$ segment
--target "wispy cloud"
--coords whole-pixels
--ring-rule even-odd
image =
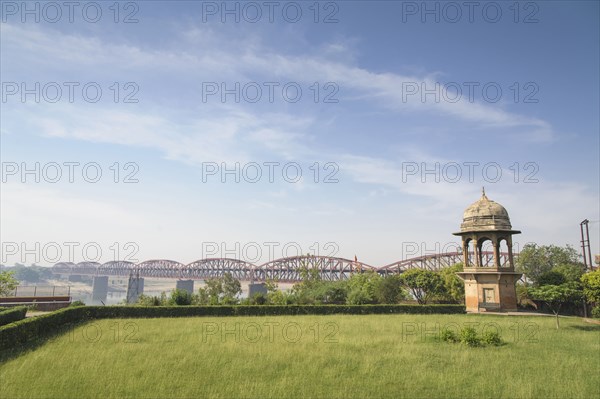
[[[465,95],[457,102],[427,100],[423,101],[420,95],[406,95],[406,85],[434,87],[436,83],[429,75],[419,76],[402,75],[390,72],[376,73],[360,67],[352,60],[340,61],[337,52],[348,51],[348,43],[329,43],[328,48],[332,50],[317,56],[310,53],[292,56],[272,50],[254,35],[242,34],[238,44],[223,46],[225,39],[207,26],[189,28],[179,33],[179,37],[193,44],[201,44],[201,51],[190,53],[178,43],[159,49],[150,50],[129,43],[125,44],[108,42],[96,37],[85,37],[66,34],[47,28],[26,29],[10,24],[3,24],[3,43],[4,49],[18,64],[22,61],[32,63],[40,70],[59,66],[68,72],[92,69],[96,73],[104,76],[106,70],[120,77],[126,71],[136,70],[136,77],[147,83],[166,85],[184,79],[197,88],[203,80],[251,80],[261,78],[271,81],[301,82],[310,85],[317,79],[334,82],[342,88],[341,96],[349,98],[361,98],[386,110],[402,114],[418,112],[423,115],[444,115],[470,125],[494,128],[511,128],[520,132],[518,138],[527,141],[553,141],[556,135],[549,123],[541,119],[520,115],[503,109],[500,104],[491,104],[469,101]],[[248,104],[232,104],[233,108],[246,109]],[[191,101],[199,101],[200,95]],[[278,139],[284,134],[279,132]]]

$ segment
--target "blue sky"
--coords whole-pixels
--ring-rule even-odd
[[[480,197],[481,188],[508,209],[514,227],[524,232],[515,239],[520,247],[528,242],[579,246],[579,221],[589,218],[593,253],[599,252],[599,12],[598,1],[478,2],[471,19],[463,3],[370,1],[308,2],[275,2],[272,23],[265,2],[168,2],[120,2],[118,17],[111,1],[74,9],[72,23],[64,7],[60,19],[52,8],[39,2],[39,23],[16,2],[3,2],[1,29],[1,153],[3,165],[1,224],[4,263],[52,263],[56,257],[42,251],[57,242],[64,261],[113,260],[115,245],[132,260],[167,258],[187,263],[204,257],[221,256],[244,258],[258,264],[282,256],[309,252],[358,259],[368,264],[382,266],[407,257],[450,249],[457,240],[451,233],[458,230],[464,209]],[[98,182],[81,172],[84,164],[102,171]],[[33,169],[39,162],[40,180],[22,173],[23,168]],[[63,177],[53,184],[53,161],[59,165]],[[224,167],[241,172],[239,183],[233,174],[220,175]],[[67,176],[69,162],[77,163],[72,183]],[[81,250],[92,242],[102,255]],[[237,91],[239,102],[232,93],[222,97],[221,88]],[[250,183],[258,164],[263,177]],[[97,86],[103,91],[97,102],[91,102]],[[64,242],[79,243],[71,254]],[[274,178],[269,182],[267,165],[273,165]],[[263,17],[251,23],[258,8]],[[124,183],[129,172],[137,182]],[[240,14],[223,14],[225,6]],[[94,24],[96,7],[103,13]],[[207,174],[215,164],[218,168],[216,175]],[[92,87],[85,98],[81,87]],[[22,96],[23,86],[34,93]],[[298,167],[303,176],[295,182]]]

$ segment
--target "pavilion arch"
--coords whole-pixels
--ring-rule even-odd
[[[469,237],[465,237],[463,249],[464,258],[463,262],[465,263],[462,267],[470,267],[476,264],[476,256],[475,258],[476,251],[475,253],[476,242],[473,238]]]
[[[478,263],[480,267],[488,267],[494,265],[494,260],[493,256],[495,243],[495,237],[485,235],[487,236],[482,236],[477,239],[477,251]],[[487,255],[490,252],[492,256]]]
[[[499,254],[508,254],[509,250],[508,239],[505,237],[500,237],[497,245]],[[502,256],[500,262],[499,262],[500,267],[510,267],[509,258],[508,256]]]

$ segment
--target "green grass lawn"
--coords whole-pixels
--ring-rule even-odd
[[[600,325],[587,324],[576,318],[563,318],[558,331],[552,317],[516,317],[469,315],[379,315],[340,316],[307,316],[147,319],[109,319],[90,322],[16,356],[4,359],[0,365],[0,398],[185,398],[208,397],[228,398],[273,397],[363,398],[368,397],[447,398],[600,398]],[[498,329],[506,344],[499,347],[471,347],[443,342],[434,336],[440,326],[463,326],[473,322],[477,331]]]

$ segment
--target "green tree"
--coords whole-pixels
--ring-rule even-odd
[[[337,304],[344,304],[347,302],[348,292],[348,286],[347,281],[337,281],[333,282],[329,282],[326,287],[324,300],[325,299],[326,303]]]
[[[415,268],[402,273],[401,278],[403,283],[410,291],[413,296],[418,302],[420,304],[425,304],[433,297],[443,292],[443,281],[441,276],[437,273],[427,270]]]
[[[318,302],[318,294],[322,287],[322,281],[319,270],[318,264],[318,260],[313,261],[315,263],[312,268],[306,260],[302,260],[298,270],[301,280],[292,287],[290,298],[294,303],[301,304],[312,304]]]
[[[210,296],[207,288],[202,287],[200,288],[199,288],[197,293],[193,295],[192,300],[192,304],[197,305],[209,305],[210,303]]]
[[[205,280],[206,288],[206,293],[208,294],[209,304],[213,305],[217,305],[220,303],[220,299],[223,293],[223,286],[221,278],[210,278]]]
[[[267,291],[267,293],[270,293],[278,291],[279,288],[277,283],[276,281],[271,279],[267,279],[265,283],[265,287]]]
[[[557,265],[559,266],[554,267],[553,271],[560,273],[565,278],[565,282],[570,282],[580,284],[581,278],[585,272],[585,265],[580,262],[575,263],[565,264]]]
[[[401,276],[397,274],[393,274],[380,279],[379,285],[376,288],[376,298],[379,303],[384,304],[396,304],[408,297],[408,292],[403,288]]]
[[[201,302],[206,301],[211,305],[226,304],[235,304],[239,302],[237,296],[242,292],[240,281],[236,279],[229,273],[224,273],[223,277],[212,278],[205,280],[206,288],[200,290],[198,294],[199,296],[196,300]]]
[[[223,299],[223,303],[228,304],[234,304],[238,302],[237,296],[242,293],[241,285],[240,281],[234,278],[231,273],[225,273],[222,279]]]
[[[560,285],[566,283],[574,283],[579,285],[581,277],[585,273],[584,265],[580,263],[574,263],[572,264],[563,264],[553,267],[553,269],[540,275],[537,282],[537,285]]]
[[[259,293],[255,293],[252,297],[246,299],[247,303],[250,305],[264,305],[268,303],[268,299],[267,295],[261,292],[257,292]]]
[[[440,300],[458,303],[464,303],[465,292],[464,291],[464,282],[460,279],[456,273],[463,271],[463,263],[457,263],[457,264],[443,268],[439,272],[443,282],[442,292],[439,295]]]
[[[526,244],[520,253],[517,260],[516,269],[520,272],[524,273],[528,279],[532,281],[534,284],[538,284],[539,278],[546,273],[561,265],[576,265],[580,264],[579,260],[579,256],[576,250],[570,246],[561,247],[553,245],[543,246],[539,246],[536,244]]]
[[[278,291],[268,293],[268,296],[267,294],[269,304],[276,305],[288,305],[293,303],[293,297],[290,293],[281,291],[282,290],[276,290]]]
[[[561,273],[555,270],[551,270],[541,274],[538,279],[537,285],[541,286],[548,285],[559,285],[563,284],[567,282],[565,276]]]
[[[346,304],[348,293],[348,281],[320,281],[309,291],[308,295],[312,297],[317,304]]]
[[[377,303],[377,293],[381,283],[382,277],[374,271],[372,270],[364,273],[356,273],[352,275],[348,281],[348,290],[347,303],[353,305],[372,304]]]
[[[546,285],[530,289],[529,292],[532,298],[542,301],[548,305],[556,317],[556,328],[559,329],[559,313],[563,304],[580,300],[582,296],[582,291],[573,284],[569,283],[559,285]]]
[[[286,305],[285,300],[283,300],[283,293],[279,289],[277,282],[273,280],[268,279],[265,283],[265,287],[267,291],[267,304],[280,305]]]
[[[585,274],[581,276],[580,280],[582,284],[583,288],[583,292],[587,300],[588,301],[594,303],[598,306],[600,306],[600,268],[598,270],[591,272]]]
[[[163,303],[160,296],[151,296],[143,294],[139,296],[136,304],[140,306],[163,306],[167,305],[167,303]]]
[[[267,280],[265,284],[267,291],[267,303],[273,305],[287,305],[293,303],[292,295],[290,293],[279,290],[278,286],[276,282],[272,280]]]
[[[192,294],[189,292],[185,290],[180,289],[176,289],[171,292],[171,296],[169,302],[170,305],[175,305],[182,306],[191,305],[192,303]]]
[[[0,273],[0,296],[5,296],[11,293],[19,284],[18,280],[14,276],[14,272],[10,271],[4,271]]]
[[[20,266],[15,268],[14,273],[15,271],[15,276],[18,280],[27,282],[32,283],[36,283],[40,281],[40,277],[39,273],[34,266]]]

